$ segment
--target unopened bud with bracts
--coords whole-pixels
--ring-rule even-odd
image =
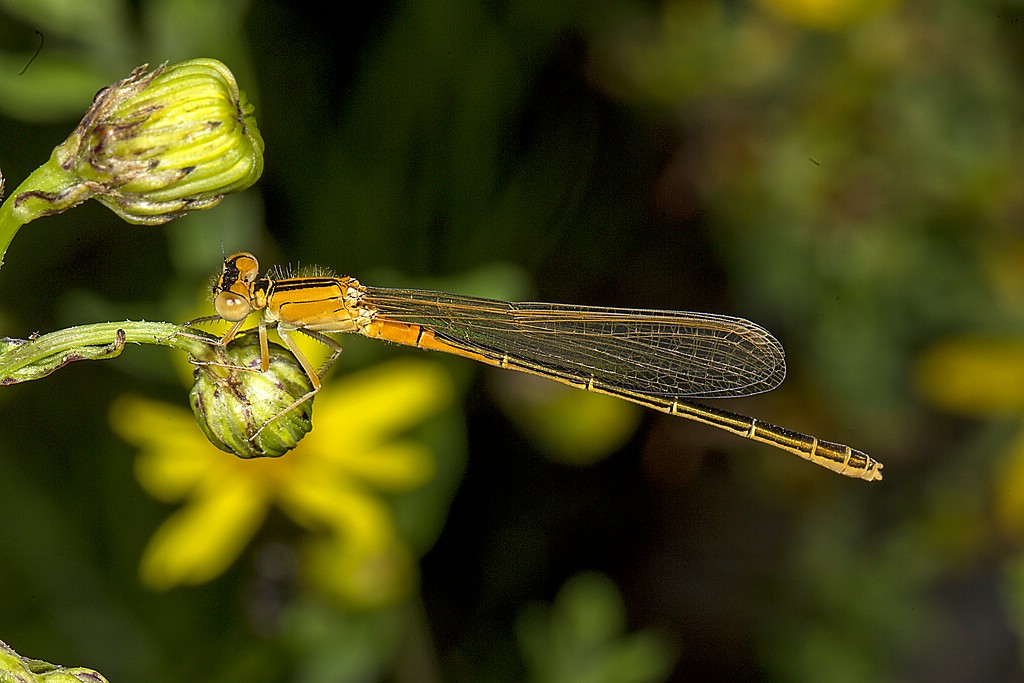
[[[27,182],[11,195],[23,224],[39,216],[61,212],[93,196],[130,223],[161,224],[187,212],[213,207],[227,194],[244,190],[255,182],[262,172],[264,147],[252,109],[228,68],[214,59],[195,59],[146,71],[147,65],[135,69],[128,77],[100,91],[77,129],[54,151],[48,164],[40,168],[35,185]]]
[[[264,457],[277,457],[292,449],[311,428],[313,389],[308,377],[292,355],[279,347],[270,347],[269,366],[266,372],[260,372],[261,354],[257,339],[242,336],[227,347],[211,346],[211,358],[197,359],[191,398],[191,404],[199,426],[214,446],[243,458]]]
[[[82,667],[67,667],[56,665],[40,660],[27,658],[19,655],[5,643],[0,640],[0,681],[6,682],[31,683],[107,683],[107,679],[96,671]]]

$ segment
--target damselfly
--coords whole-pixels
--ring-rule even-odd
[[[742,397],[772,390],[785,378],[783,346],[765,329],[745,319],[714,314],[541,303],[516,303],[430,291],[368,287],[351,277],[260,277],[257,259],[247,251],[228,255],[213,289],[216,314],[234,324],[219,342],[224,346],[240,333],[249,313],[260,312],[258,327],[263,372],[268,368],[267,328],[276,327],[282,341],[301,364],[313,387],[307,398],[319,391],[322,375],[338,357],[342,348],[328,333],[353,333],[424,349],[446,352],[503,368],[542,376],[588,391],[606,394],[674,415],[685,417],[782,449],[838,473],[867,480],[881,480],[882,464],[858,450],[690,400]],[[327,345],[334,352],[318,372],[306,359],[291,336],[300,331]]]

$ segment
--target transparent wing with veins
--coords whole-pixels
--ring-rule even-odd
[[[503,358],[555,377],[593,383],[608,389],[656,397],[719,398],[747,396],[775,389],[785,378],[784,348],[767,330],[745,319],[712,314],[638,309],[610,308],[531,302],[515,303],[435,292],[367,287],[363,304],[376,311],[377,318],[414,324],[433,331],[437,338],[458,348],[478,353],[500,363]]]

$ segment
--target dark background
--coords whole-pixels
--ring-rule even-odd
[[[442,288],[483,296],[726,313],[756,320],[787,347],[789,379],[773,393],[722,406],[859,448],[885,463],[885,481],[871,484],[839,477],[781,452],[669,416],[613,405],[461,360],[432,358],[456,379],[457,395],[430,437],[440,477],[459,484],[413,503],[382,493],[386,504],[417,513],[397,525],[420,563],[399,597],[353,606],[303,577],[301,547],[310,533],[276,508],[229,570],[204,585],[155,590],[139,582],[139,559],[157,526],[178,507],[150,499],[132,472],[137,450],[110,430],[110,405],[126,392],[187,406],[172,350],[130,347],[117,361],[73,365],[43,380],[0,389],[0,638],[26,656],[96,668],[113,681],[510,681],[736,680],[851,681],[1007,681],[1024,677],[1020,651],[1024,588],[1021,392],[1022,341],[1024,5],[1017,1],[847,2],[425,1],[344,7],[337,18],[313,3],[164,1],[58,9],[0,3],[0,164],[10,193],[74,127],[96,91],[142,64],[213,56],[229,66],[252,102],[266,147],[264,174],[256,186],[213,209],[156,228],[126,225],[95,201],[28,225],[15,238],[0,272],[0,335],[22,338],[76,324],[123,319],[182,321],[208,310],[200,298],[226,251],[251,250],[265,265],[315,262],[373,285]],[[325,383],[398,357],[424,358],[422,352],[343,338],[347,350]],[[259,567],[269,548],[292,556],[299,569],[270,581]]]

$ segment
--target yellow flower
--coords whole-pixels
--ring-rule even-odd
[[[949,340],[934,345],[923,354],[917,366],[917,383],[922,396],[942,409],[975,417],[1024,416],[1024,341],[997,339],[970,338]],[[992,479],[996,488],[994,511],[997,526],[1005,534],[1018,537],[1024,535],[1024,424],[1022,422],[1012,440],[1010,446],[996,465],[998,469]]]
[[[895,0],[758,0],[758,4],[770,11],[796,24],[819,29],[839,29],[864,20],[887,9],[893,4]]]
[[[986,416],[995,413],[1011,414],[1024,412],[1024,341],[972,338],[949,340],[932,346],[922,357],[918,366],[919,387],[927,398],[943,409],[975,416]]]
[[[136,465],[137,478],[150,494],[163,501],[188,501],[157,530],[142,558],[141,577],[145,584],[160,589],[209,581],[225,570],[245,547],[273,504],[315,535],[306,574],[338,596],[362,606],[379,606],[401,598],[414,582],[412,554],[399,537],[390,508],[382,495],[414,490],[433,478],[435,461],[427,445],[401,433],[451,405],[454,392],[450,378],[436,363],[411,359],[395,361],[329,381],[318,396],[314,430],[292,451],[282,458],[245,460],[227,455],[209,444],[186,409],[131,395],[116,401],[111,416],[114,429],[127,441],[141,448]],[[328,573],[315,571],[331,555],[339,560]]]

